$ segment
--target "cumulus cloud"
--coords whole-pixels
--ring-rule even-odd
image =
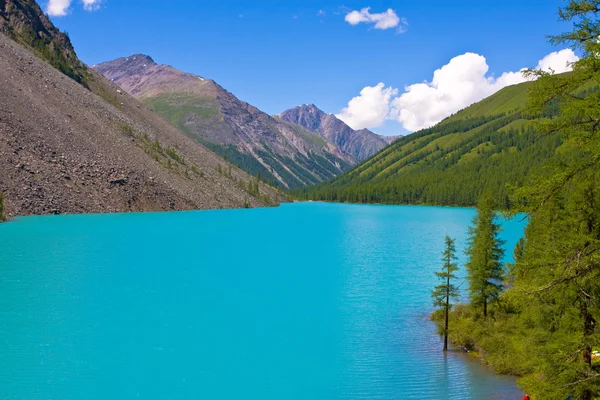
[[[72,2],[72,0],[49,0],[47,8],[47,13],[51,16],[60,17],[65,16],[69,13],[69,9]],[[99,9],[102,2],[102,0],[82,0],[83,8],[88,11],[95,11]]]
[[[449,115],[490,95],[501,88],[508,85],[522,82],[524,79],[521,73],[506,73],[496,79],[487,75],[489,67],[484,56],[472,53],[467,53],[454,58],[447,64],[435,71],[431,81],[409,85],[400,96],[392,100],[390,116],[400,122],[407,130],[414,131],[432,126]]]
[[[345,108],[336,116],[354,129],[358,130],[361,129],[378,127],[383,123],[389,114],[390,110],[390,102],[393,96],[399,94],[397,90],[390,87],[385,87],[384,83],[380,83],[372,88],[368,86],[362,89],[359,96],[355,97],[349,101],[348,106]]]
[[[489,68],[485,57],[474,53],[465,53],[454,58],[434,72],[432,80],[406,86],[400,96],[398,91],[381,83],[374,87],[365,87],[358,96],[352,99],[338,117],[355,129],[380,127],[386,119],[397,120],[406,130],[415,131],[433,126],[450,115],[491,95],[504,87],[524,82],[527,78],[523,75],[524,69],[514,72],[506,72],[497,77],[488,74]],[[572,50],[566,49],[556,52],[550,53],[538,62],[536,69],[561,73],[571,70],[571,64],[579,59]]]
[[[536,68],[537,69],[548,71],[553,71],[556,73],[563,73],[572,70],[571,64],[579,60],[579,59],[571,49],[567,49],[556,52],[553,52],[544,57],[542,60],[540,60]]]
[[[50,16],[63,16],[67,15],[68,9],[70,5],[71,1],[72,0],[50,0],[48,4],[47,11]]]
[[[391,8],[384,12],[380,13],[370,13],[370,7],[366,7],[359,11],[355,10],[348,13],[345,17],[345,21],[352,25],[357,25],[361,23],[374,24],[375,29],[379,29],[383,30],[395,28],[401,33],[406,31],[408,24],[405,18],[400,18],[392,8]]]
[[[419,83],[407,86],[400,96],[392,100],[390,117],[397,120],[408,130],[414,131],[432,126],[454,113],[487,97],[507,86],[523,82],[527,79],[523,74],[524,69],[517,72],[506,72],[496,78],[488,75],[489,66],[483,56],[472,53],[466,53],[452,59],[449,63],[434,72],[433,79],[429,82]],[[551,53],[540,60],[536,68],[559,73],[565,72],[571,69],[570,63],[577,61],[578,57],[569,48],[561,51]]]

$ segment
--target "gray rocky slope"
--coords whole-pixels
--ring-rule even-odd
[[[0,34],[0,190],[5,196],[5,211],[10,215],[165,210],[224,208],[273,204],[280,199],[278,192],[261,183],[257,194],[255,189],[249,190],[251,177],[173,127],[139,102],[96,73],[86,70],[86,84],[91,90],[74,81],[4,34]]]

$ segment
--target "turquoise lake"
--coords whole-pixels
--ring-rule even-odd
[[[173,400],[203,399],[247,400],[316,399],[522,399],[512,378],[497,376],[457,350],[443,356],[441,341],[427,315],[432,311],[430,292],[435,283],[446,233],[456,238],[462,263],[467,228],[475,213],[473,209],[405,206],[377,206],[300,203],[269,209],[204,211],[194,212],[40,217],[20,218],[0,226],[0,400],[124,399]],[[508,255],[525,228],[522,221],[503,222]]]

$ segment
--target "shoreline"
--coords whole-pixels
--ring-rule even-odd
[[[450,335],[448,336],[449,346],[449,353],[451,348],[453,353],[460,353],[461,357],[470,362],[477,363],[479,368],[488,371],[496,376],[514,379],[516,387],[521,391],[523,395],[525,394],[524,389],[518,384],[518,380],[521,376],[513,374],[497,372],[494,367],[488,363],[485,356],[482,351],[477,351],[482,348],[477,342],[473,342],[474,350],[469,350],[467,345],[456,340]],[[439,328],[439,322],[435,317],[435,312],[432,312],[429,316],[430,320],[438,330]],[[442,337],[438,332],[434,332],[438,337]]]

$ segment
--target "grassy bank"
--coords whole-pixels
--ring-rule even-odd
[[[499,309],[492,310],[488,318],[484,320],[479,313],[472,311],[470,304],[460,304],[455,306],[449,317],[449,339],[453,344],[462,348],[471,355],[480,359],[482,363],[492,368],[496,373],[521,377],[531,374],[534,370],[535,365],[532,357],[528,356],[526,337],[531,333],[526,326],[522,326],[512,321],[510,313]],[[441,310],[433,313],[431,317],[441,331],[443,324],[443,314]]]
[[[551,363],[564,356],[564,349],[554,344],[558,332],[551,333],[536,327],[534,322],[523,318],[510,304],[510,299],[503,303],[495,305],[485,320],[478,311],[473,309],[469,304],[457,304],[449,315],[449,340],[455,345],[464,349],[469,355],[479,359],[483,364],[493,369],[494,373],[518,377],[518,386],[527,389],[538,386],[547,378],[539,371],[542,363]],[[443,309],[432,313],[431,318],[438,328],[440,334],[443,334],[444,318]],[[600,357],[592,360],[593,369],[600,374]],[[559,394],[556,398],[564,399],[563,394]]]

